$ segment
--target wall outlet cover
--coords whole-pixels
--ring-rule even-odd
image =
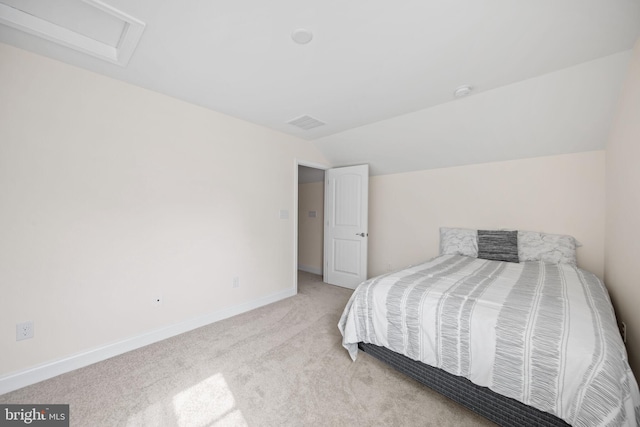
[[[34,338],[34,325],[33,321],[28,321],[16,324],[16,341],[19,341]]]

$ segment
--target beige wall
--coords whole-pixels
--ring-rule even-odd
[[[323,182],[299,184],[298,213],[298,229],[299,233],[298,242],[298,268],[302,270],[318,274],[322,274],[323,250],[324,187]],[[309,211],[316,211],[317,216],[315,218],[309,217]]]
[[[438,254],[439,226],[478,228],[510,228],[573,235],[585,246],[578,249],[578,264],[602,277],[604,256],[605,151],[589,152],[492,163],[370,177],[369,277],[425,260]]]
[[[608,287],[617,312],[618,320],[627,323],[627,346],[632,368],[638,377],[640,370],[640,190],[640,39],[634,49],[631,64],[620,100],[619,108],[606,149],[606,188],[607,192],[606,209],[606,236],[605,281]]]
[[[311,143],[1,44],[0,48],[0,375],[84,351],[292,288],[294,283],[294,219],[279,220],[279,209],[294,211],[295,158],[318,163],[326,162]],[[29,319],[35,322],[35,339],[15,342],[15,324]],[[161,294],[163,305],[155,306],[151,300]],[[235,276],[240,278],[240,288],[231,287]]]

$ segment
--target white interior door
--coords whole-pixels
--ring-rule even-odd
[[[325,171],[325,216],[324,239],[324,256],[325,264],[323,280],[327,283],[354,289],[360,283],[366,279],[367,271],[368,213],[368,164],[355,166],[330,169]]]

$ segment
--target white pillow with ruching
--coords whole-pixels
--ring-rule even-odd
[[[478,257],[477,230],[473,229],[440,227],[440,255],[460,255],[472,257]]]
[[[525,231],[518,230],[518,255],[520,262],[527,261],[540,261],[559,264],[563,263],[566,264],[577,265],[576,248],[582,246],[574,237],[567,235],[548,234],[539,232]]]

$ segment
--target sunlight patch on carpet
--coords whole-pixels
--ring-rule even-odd
[[[178,426],[208,426],[213,425],[217,426],[230,425],[247,425],[241,412],[235,408],[236,403],[233,394],[229,388],[223,375],[218,373],[179,393],[173,397],[174,412]]]

